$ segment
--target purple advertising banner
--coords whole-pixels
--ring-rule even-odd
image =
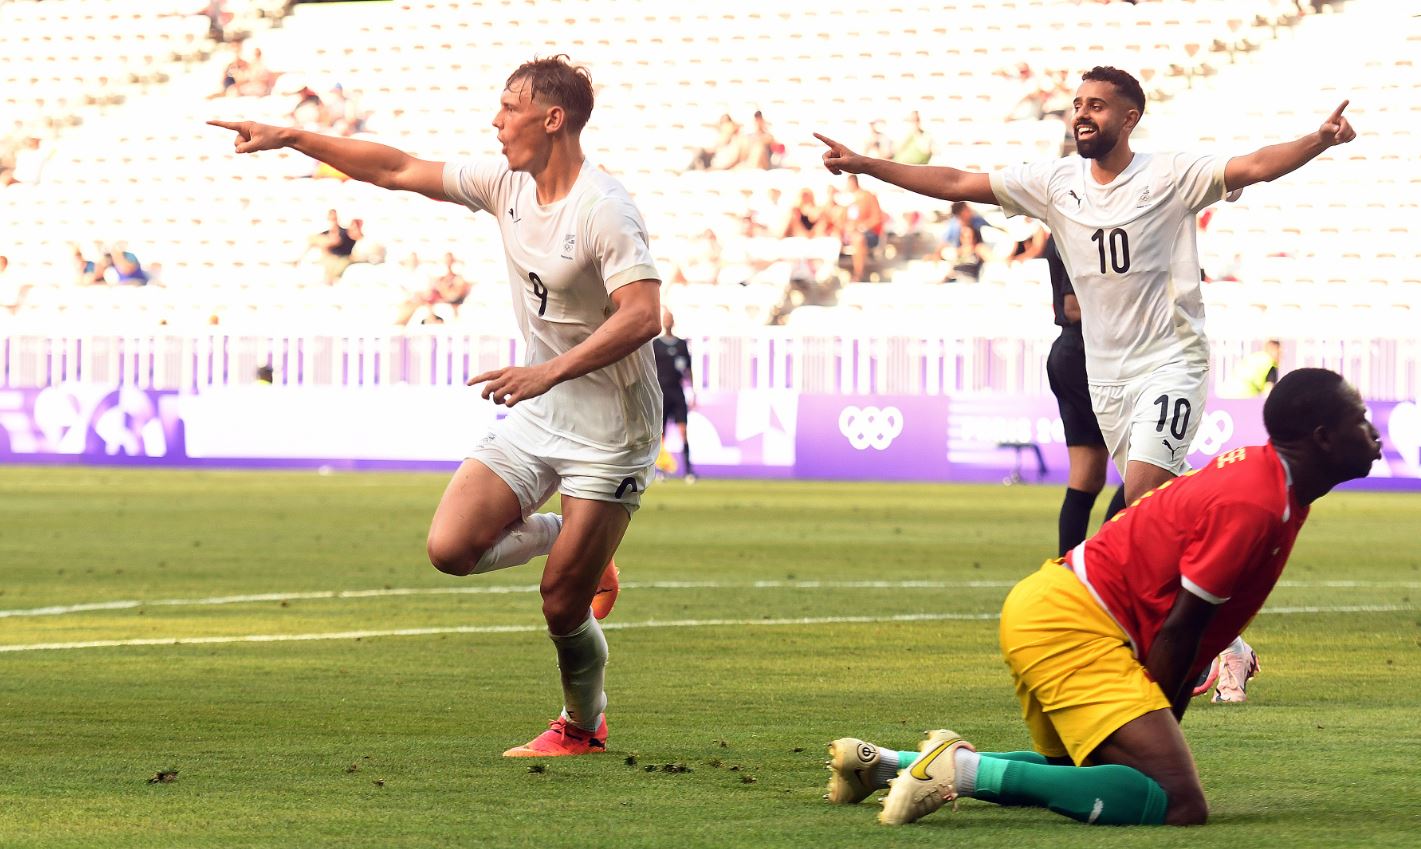
[[[354,469],[452,469],[500,412],[472,390],[445,387],[295,388],[245,386],[209,390],[199,394],[66,384],[42,389],[0,390],[0,463],[62,463]],[[1068,456],[1054,398],[802,395],[767,392],[700,393],[690,412],[687,431],[698,473],[710,477],[896,481],[1065,482]],[[1371,417],[1383,437],[1384,451],[1368,479],[1350,484],[1356,488],[1421,490],[1421,405],[1411,401],[1371,403]],[[1188,456],[1196,468],[1223,451],[1265,441],[1259,399],[1210,401]],[[663,461],[669,474],[676,474],[681,450],[673,432]]]
[[[949,424],[949,400],[941,397],[905,396],[858,397],[833,395],[801,395],[799,401],[799,424],[796,442],[795,477],[833,479],[943,481],[951,478],[945,440]]]

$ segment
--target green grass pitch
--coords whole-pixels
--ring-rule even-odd
[[[469,580],[445,577],[426,564],[422,541],[445,475],[340,475],[0,467],[0,847],[812,847],[1415,846],[1421,833],[1421,626],[1417,496],[1337,492],[1316,505],[1280,587],[1249,633],[1264,663],[1245,707],[1194,705],[1185,723],[1214,812],[1207,830],[1089,828],[1039,810],[1002,809],[970,800],[907,828],[878,827],[871,805],[832,807],[822,801],[826,741],[848,735],[910,748],[926,728],[952,727],[986,750],[1026,746],[992,620],[1008,587],[1052,552],[1057,488],[703,481],[692,488],[673,480],[651,489],[619,556],[626,588],[609,624],[610,753],[585,759],[502,760],[501,751],[536,734],[560,703],[552,648],[541,629],[535,564]]]

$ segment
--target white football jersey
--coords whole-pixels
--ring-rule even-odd
[[[992,190],[1007,215],[1025,214],[1043,220],[1052,231],[1081,306],[1088,376],[1091,383],[1126,383],[1171,362],[1207,369],[1208,355],[1196,234],[1196,213],[1223,198],[1226,157],[1137,153],[1124,171],[1108,184],[1099,184],[1090,176],[1090,161],[1075,155],[1057,160],[1019,165],[990,175]]]
[[[646,279],[660,280],[651,254],[645,223],[626,190],[612,177],[585,161],[568,196],[551,204],[539,205],[532,175],[510,170],[502,157],[445,164],[443,179],[445,196],[476,211],[487,210],[498,220],[506,255],[516,320],[527,346],[526,366],[546,362],[586,340],[615,310],[609,294],[623,285]],[[622,360],[555,386],[543,395],[517,403],[508,414],[522,426],[506,430],[519,448],[539,456],[592,461],[644,451],[655,452],[661,433],[662,402],[652,348],[650,341]]]

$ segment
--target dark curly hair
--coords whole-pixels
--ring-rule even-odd
[[[1097,66],[1082,74],[1082,81],[1095,81],[1111,83],[1143,116],[1145,111],[1146,99],[1142,86],[1136,78],[1127,72],[1111,66]]]
[[[1299,368],[1284,375],[1269,394],[1264,404],[1263,415],[1264,425],[1270,439],[1276,443],[1294,442],[1308,437],[1316,428],[1337,426],[1354,408],[1355,398],[1347,390],[1349,386],[1340,374],[1324,368]]]

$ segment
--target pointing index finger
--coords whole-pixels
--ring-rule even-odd
[[[819,133],[815,132],[813,134],[815,138],[832,148],[836,148],[843,147],[839,143]]]
[[[209,120],[205,123],[209,125],[216,126],[225,129],[235,131],[239,129],[239,125],[235,122],[231,122],[215,120]]]
[[[1328,120],[1331,123],[1337,123],[1341,118],[1343,112],[1350,102],[1349,98],[1344,100],[1334,111],[1330,116]]]

